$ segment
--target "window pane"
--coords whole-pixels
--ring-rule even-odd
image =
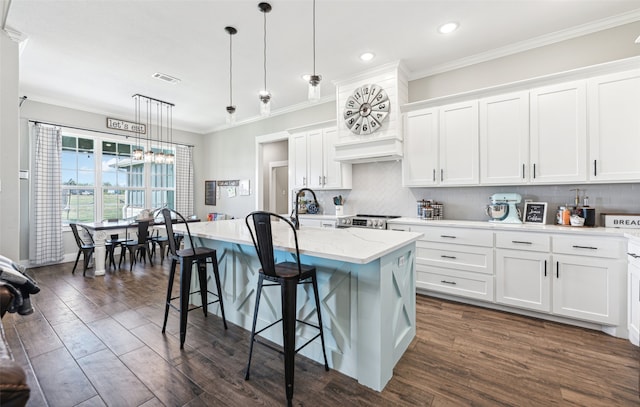
[[[66,136],[62,136],[62,146],[63,150],[68,149],[74,150],[75,151],[77,147],[77,139],[74,137]]]
[[[116,148],[117,144],[113,142],[107,141],[103,141],[102,144],[102,148],[103,154],[108,153],[116,154]]]
[[[88,152],[93,152],[94,148],[94,141],[91,139],[82,138],[78,138],[78,149],[79,151]]]
[[[103,202],[103,219],[125,219],[124,205],[125,207],[125,193],[123,190],[113,189],[104,189],[102,198]]]
[[[73,190],[63,190],[62,196],[63,202],[63,211],[62,215],[63,223],[80,222],[91,222],[95,221],[95,210],[94,189],[75,189]]]
[[[118,143],[118,148],[117,148],[119,155],[124,156],[130,156],[131,152],[131,145],[127,144],[122,144]]]

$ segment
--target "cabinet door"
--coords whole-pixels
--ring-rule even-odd
[[[640,261],[634,259],[629,263],[628,270],[628,319],[629,339],[634,345],[638,346],[640,342]]]
[[[307,143],[308,173],[309,178],[307,185],[311,188],[317,189],[323,187],[323,138],[322,129],[310,131],[307,135]]]
[[[307,187],[307,140],[306,133],[299,133],[291,136],[290,142],[293,146],[289,148],[292,154],[290,154],[290,165],[293,188],[298,188]]]
[[[339,162],[335,161],[335,145],[338,140],[338,135],[336,127],[332,127],[323,130],[323,166],[324,170],[323,179],[323,188],[342,188],[342,167],[351,164],[342,164]]]
[[[622,261],[580,256],[562,255],[554,255],[555,268],[553,278],[553,313],[588,321],[615,325],[619,325],[620,303],[619,293],[625,293],[623,281],[626,281],[626,264]]]
[[[496,302],[508,305],[544,312],[551,312],[551,261],[548,253],[530,252],[502,249],[496,249]]]
[[[510,185],[522,183],[528,178],[529,158],[529,92],[519,92],[510,94],[481,99],[479,103],[480,115],[479,119],[480,127],[480,183],[485,184],[506,184]]]
[[[590,167],[589,174],[591,180],[604,181],[640,180],[640,161],[637,154],[640,149],[640,96],[640,70],[633,71],[615,74],[594,78],[588,81],[590,157],[589,163]]]
[[[421,186],[437,184],[439,179],[438,146],[438,108],[429,109],[411,112],[405,115],[404,152],[404,156],[402,162],[402,168],[403,186]]]
[[[479,174],[478,159],[479,155],[478,140],[478,101],[470,101],[441,107],[440,111],[439,124],[440,161],[441,165],[439,177],[441,185],[473,185],[479,183]]]
[[[535,89],[530,91],[531,115],[531,126],[530,130],[531,148],[531,174],[530,179],[535,183],[567,182],[586,181],[587,177],[586,162],[587,141],[586,132],[586,88],[584,80]]]

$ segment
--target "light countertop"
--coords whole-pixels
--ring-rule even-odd
[[[422,226],[452,227],[485,229],[505,231],[517,231],[538,232],[553,233],[578,234],[592,236],[597,235],[619,237],[630,237],[626,235],[635,234],[640,240],[640,230],[598,227],[577,227],[546,224],[512,224],[496,222],[482,221],[454,220],[426,220],[418,218],[404,217],[386,221],[389,224],[400,224]]]
[[[423,233],[359,228],[324,228],[302,227],[297,233],[300,253],[311,256],[359,264],[366,264],[419,239]],[[254,246],[246,225],[244,219],[235,219],[189,224],[191,236]],[[283,223],[277,222],[272,225],[274,238],[274,247],[279,250],[294,252],[295,248],[293,233],[289,227]],[[173,226],[176,232],[186,232],[185,224]]]

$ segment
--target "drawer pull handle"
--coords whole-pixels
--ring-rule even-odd
[[[442,280],[441,279],[441,283],[446,284],[452,285],[456,285],[457,283],[452,281]]]
[[[454,256],[445,255],[441,255],[442,258],[452,259],[456,259],[456,257]]]
[[[447,235],[440,235],[441,238],[448,238],[455,239],[456,237],[457,236]]]
[[[545,260],[544,263],[544,276],[547,277],[547,260]]]
[[[533,242],[523,241],[512,240],[512,243],[517,244],[524,244],[531,245],[532,243]]]
[[[597,250],[599,248],[595,247],[585,246],[576,245],[571,246],[574,248],[581,249]]]
[[[556,264],[556,277],[559,278],[559,261],[557,261]]]
[[[626,253],[630,256],[634,258],[639,258],[640,256],[640,255],[638,255],[634,253]]]

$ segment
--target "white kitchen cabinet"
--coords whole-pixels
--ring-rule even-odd
[[[550,236],[545,234],[539,234],[508,232],[496,232],[496,302],[512,306],[544,312],[551,312],[551,271]]]
[[[640,161],[636,153],[640,150],[640,97],[640,70],[635,70],[592,78],[587,81],[589,117],[590,161],[589,178],[593,181],[609,181],[640,180]]]
[[[553,305],[552,312],[557,315],[561,315],[598,323],[617,325],[620,319],[619,306],[621,281],[625,276],[626,266],[624,262],[607,259],[554,254],[555,269],[553,279]]]
[[[435,173],[439,171],[439,163],[438,158],[439,154],[438,137],[438,108],[434,108],[410,112],[404,116],[405,123],[404,148],[404,155],[402,163],[402,178],[404,186],[423,186],[436,185],[439,181]]]
[[[530,168],[529,161],[529,95],[528,91],[524,91],[479,99],[480,172],[480,184],[505,185],[515,185],[525,182],[529,179]]]
[[[416,243],[416,287],[422,289],[469,298],[493,302],[494,298],[494,279],[493,232],[484,230],[470,229],[456,229],[432,227],[411,226],[411,231],[423,233],[423,237]]]
[[[530,174],[531,183],[554,183],[583,182],[587,181],[586,85],[585,81],[580,80],[530,90]]]
[[[478,101],[472,101],[446,105],[440,108],[439,123],[439,137],[440,185],[477,185],[479,181],[479,166],[478,161],[479,157],[478,120]]]
[[[292,188],[295,189],[303,188],[308,186],[307,165],[307,138],[306,133],[292,134],[289,141],[290,145],[289,149],[290,151],[289,158]]]
[[[292,134],[289,141],[292,145],[289,158],[292,170],[292,189],[305,187],[313,189],[350,189],[352,185],[352,171],[351,164],[342,163],[335,161],[335,144],[337,140],[337,131],[335,127],[319,128]]]
[[[411,112],[405,116],[405,127],[403,169],[403,186],[464,185],[477,185],[479,181],[478,159],[479,155],[478,124],[478,101],[464,102]]]
[[[629,243],[628,278],[628,320],[629,338],[630,342],[637,346],[640,346],[640,244],[637,244],[633,239]]]

